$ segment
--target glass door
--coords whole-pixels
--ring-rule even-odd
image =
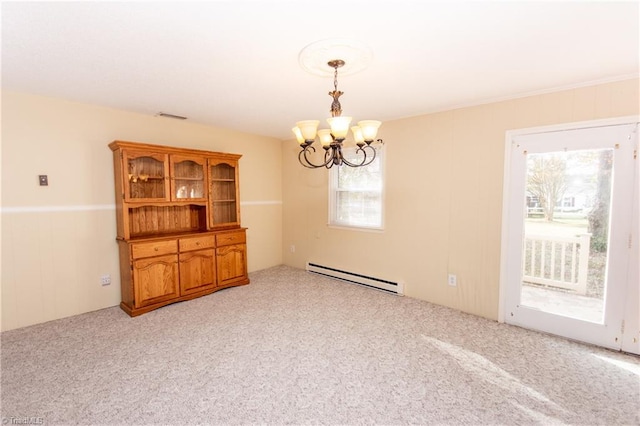
[[[124,183],[125,197],[125,201],[132,202],[144,201],[145,202],[160,202],[168,200],[169,188],[168,172],[169,168],[167,154],[154,154],[147,152],[140,152],[123,150],[123,162],[127,172]]]
[[[170,155],[171,181],[171,197],[173,201],[206,201],[205,182],[206,160],[201,157],[190,157],[175,155]]]
[[[209,159],[209,176],[211,188],[210,205],[211,225],[213,227],[231,226],[239,224],[239,205],[237,185],[237,165],[226,162],[217,162]]]
[[[631,257],[630,242],[633,210],[635,147],[634,125],[621,125],[521,135],[513,138],[510,179],[507,253],[506,322],[620,350],[625,333],[625,319],[638,313],[638,306],[624,306],[631,284],[628,270],[639,261]]]

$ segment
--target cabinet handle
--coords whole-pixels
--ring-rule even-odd
[[[154,247],[154,251],[157,251],[155,252],[159,251],[159,248],[158,247]]]

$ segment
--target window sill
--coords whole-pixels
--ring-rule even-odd
[[[334,229],[352,231],[359,231],[377,233],[384,233],[384,227],[367,227],[347,225],[333,224],[327,224],[327,227]]]

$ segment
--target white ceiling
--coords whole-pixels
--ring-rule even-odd
[[[343,115],[353,115],[354,121],[365,119],[388,120],[589,83],[629,78],[639,74],[639,2],[601,1],[378,1],[320,1],[232,0],[193,2],[2,2],[2,88],[69,99],[154,115],[158,111],[185,116],[191,121],[289,140],[295,120],[328,118],[331,99],[327,94],[333,87],[332,78],[310,75],[297,63],[300,50],[310,43],[329,38],[352,38],[368,45],[374,54],[371,65],[361,72],[339,78]]]

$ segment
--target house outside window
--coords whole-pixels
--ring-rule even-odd
[[[329,196],[329,224],[333,226],[379,230],[383,229],[384,157],[382,150],[377,150],[376,158],[371,164],[361,167],[335,166],[330,169]],[[355,149],[343,149],[343,154],[347,160],[357,163],[362,160],[362,154],[356,155]]]
[[[563,207],[567,208],[571,208],[575,207],[575,197],[571,196],[567,197],[564,197],[563,200]]]

